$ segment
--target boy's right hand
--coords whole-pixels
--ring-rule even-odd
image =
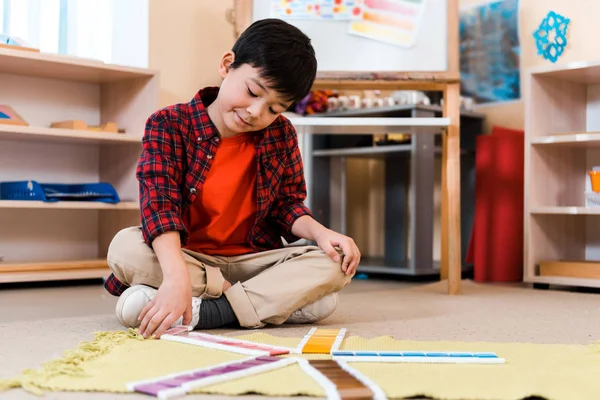
[[[183,315],[183,325],[188,325],[192,320],[192,295],[189,274],[185,270],[184,273],[164,279],[158,290],[156,295],[143,309],[139,317],[142,321],[139,330],[140,334],[145,338],[152,336],[156,338],[160,337],[177,319]]]

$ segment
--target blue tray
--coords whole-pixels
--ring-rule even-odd
[[[36,181],[24,181],[0,182],[0,200],[33,200],[49,202],[66,201],[77,201],[113,203],[119,203],[120,199],[116,191],[112,185],[104,182],[98,183],[68,184],[42,184]]]

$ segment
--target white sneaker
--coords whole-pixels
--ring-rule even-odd
[[[138,328],[141,322],[138,318],[145,306],[153,299],[158,290],[145,285],[133,285],[124,291],[119,298],[116,307],[116,317],[122,325],[128,328]],[[196,297],[192,297],[192,321],[190,325],[193,329],[199,322],[199,316],[201,299]],[[182,315],[171,327],[182,325],[183,319]]]
[[[335,292],[324,297],[293,312],[286,322],[290,324],[299,324],[314,323],[322,320],[330,316],[336,310],[338,301],[338,293]]]

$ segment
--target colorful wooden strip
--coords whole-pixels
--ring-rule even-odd
[[[309,360],[303,359],[299,359],[298,363],[305,374],[306,374],[315,380],[323,389],[325,393],[325,398],[328,400],[341,400],[340,396],[337,389],[336,385],[330,380],[320,371],[312,365],[310,364]]]
[[[350,366],[347,362],[343,361],[337,361],[340,367],[353,376],[371,390],[373,394],[373,400],[386,400],[387,398],[385,393],[373,380],[354,368]]]
[[[336,361],[330,360],[310,360],[309,362],[311,366],[317,370],[335,386],[337,393],[337,398],[342,399],[371,399],[375,397],[375,393],[362,382],[339,365]]]
[[[287,354],[295,352],[295,349],[288,348],[263,344],[237,339],[197,332],[183,332],[178,334],[163,334],[159,339],[189,344],[203,347],[249,355],[257,356],[264,355],[269,355],[273,356]]]
[[[337,356],[390,356],[419,357],[464,357],[493,358],[499,358],[494,352],[456,352],[452,351],[448,352],[443,352],[437,351],[433,352],[425,351],[424,352],[418,351],[388,351],[366,350],[337,350],[332,352],[332,355]]]
[[[296,351],[303,354],[330,354],[334,349],[337,350],[340,346],[346,333],[346,329],[332,329],[312,328],[302,340],[297,347]]]
[[[495,353],[487,352],[431,352],[409,351],[354,351],[347,350],[343,351],[335,351],[331,353],[335,360],[366,362],[394,362],[417,363],[448,363],[463,364],[467,363],[474,364],[498,364],[505,363],[505,359],[498,357]]]
[[[191,370],[165,376],[154,379],[129,383],[127,386],[128,390],[157,397],[160,399],[167,399],[182,396],[188,393],[191,389],[240,378],[284,367],[298,361],[293,358],[279,358],[271,356],[260,356],[239,361],[235,361],[195,370]]]

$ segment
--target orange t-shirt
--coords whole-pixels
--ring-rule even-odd
[[[253,137],[252,133],[244,133],[228,138],[221,138],[221,144],[214,157],[210,170],[207,174],[205,181],[193,204],[188,208],[187,225],[190,236],[186,249],[210,255],[232,256],[254,252],[245,238],[255,222],[256,214],[256,183],[257,167]]]

